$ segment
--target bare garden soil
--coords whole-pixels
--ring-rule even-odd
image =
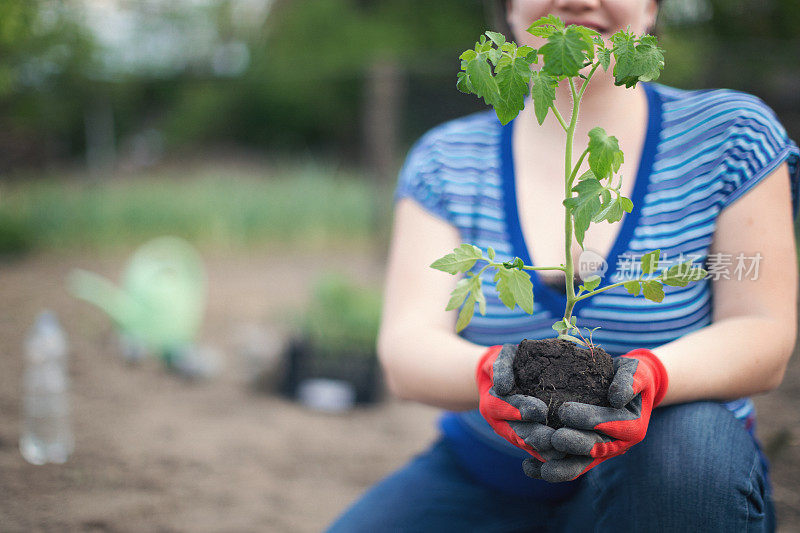
[[[281,252],[207,257],[210,291],[204,341],[222,351],[224,364],[221,375],[207,383],[189,383],[165,372],[155,359],[133,367],[121,362],[111,326],[103,314],[69,296],[64,289],[64,276],[76,266],[118,279],[126,257],[74,256],[36,256],[0,265],[0,531],[215,532],[318,532],[360,493],[425,447],[435,436],[436,409],[392,401],[341,416],[328,416],[308,411],[279,397],[256,394],[247,389],[243,366],[234,349],[233,333],[240,323],[272,324],[285,320],[288,310],[302,309],[310,294],[307,288],[326,265],[379,285],[382,274],[382,257],[357,250],[312,255]],[[22,341],[36,313],[48,306],[60,316],[71,342],[72,407],[77,451],[67,464],[36,467],[23,462],[18,450]],[[795,355],[780,389],[755,400],[759,409],[759,433],[772,462],[772,476],[781,532],[800,531],[800,360]]]

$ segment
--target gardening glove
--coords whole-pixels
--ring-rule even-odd
[[[551,444],[555,449],[565,453],[566,457],[543,464],[526,460],[523,467],[527,475],[553,482],[573,480],[608,458],[623,454],[631,447],[644,439],[652,410],[661,402],[667,390],[668,380],[666,370],[657,356],[647,349],[637,349],[613,360],[615,374],[609,389],[609,407],[602,407],[576,402],[565,402],[559,409],[559,416],[564,426],[556,430],[551,437]]]
[[[539,462],[565,456],[560,452],[554,450],[550,442],[554,429],[546,426],[547,406],[538,398],[520,394],[510,394],[514,386],[513,361],[517,351],[517,344],[508,344],[489,347],[478,362],[476,376],[479,392],[479,411],[491,426],[495,432],[512,444],[528,452]]]

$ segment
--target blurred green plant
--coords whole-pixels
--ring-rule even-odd
[[[74,151],[82,143],[83,103],[91,100],[88,73],[95,49],[95,42],[89,29],[82,24],[80,17],[80,6],[73,2],[14,0],[0,0],[0,120],[3,124],[0,134],[0,169],[41,160],[59,153]]]
[[[216,45],[200,62],[174,60],[171,69],[129,65],[123,52],[108,53],[85,13],[90,2],[0,0],[0,117],[5,125],[0,134],[0,168],[31,165],[79,156],[85,150],[86,122],[96,104],[111,108],[118,146],[148,127],[163,132],[167,151],[180,147],[198,147],[221,140],[254,146],[293,149],[321,146],[358,155],[359,125],[365,72],[374,61],[393,61],[408,76],[404,136],[408,141],[438,122],[476,108],[470,98],[451,99],[453,55],[472,42],[472,36],[486,29],[482,0],[274,0],[264,19],[241,15],[246,3],[221,0],[206,2],[115,2],[128,21],[139,21],[147,32],[165,28],[166,36],[189,42],[201,32]],[[795,98],[799,68],[794,59],[800,15],[796,0],[664,0],[658,38],[682,61],[672,61],[662,77],[665,83],[690,88],[721,86],[755,92],[773,106],[796,137],[798,123]],[[243,59],[241,71],[214,72],[214,60],[225,60],[237,49]],[[158,33],[145,33],[147,42],[157,42]]]
[[[335,356],[336,352],[354,355],[374,356],[381,312],[381,293],[376,289],[359,286],[341,274],[328,274],[316,283],[308,310],[300,320],[301,332],[314,348],[314,353],[323,357]]]
[[[23,221],[4,212],[0,212],[0,257],[10,257],[19,255],[30,250],[33,246],[35,241],[35,237],[34,233],[28,225]]]
[[[250,96],[244,99],[229,93],[232,116],[243,121],[241,131],[257,125],[245,122],[248,116],[245,107],[256,109],[282,128],[260,128],[259,135],[267,139],[281,141],[287,130],[293,134],[294,142],[315,142],[359,138],[359,121],[352,118],[360,115],[362,103],[362,83],[367,69],[374,61],[389,61],[411,76],[422,74],[427,77],[450,74],[446,67],[453,64],[451,57],[472,41],[473,34],[483,30],[485,22],[482,0],[303,0],[278,0],[266,26],[262,40],[253,45],[252,67],[241,81],[242,89]],[[411,84],[410,91],[420,91],[419,84]],[[443,79],[440,83],[450,88],[452,83]]]
[[[40,249],[94,248],[98,249],[125,248],[163,234],[181,236],[199,247],[242,248],[258,244],[272,244],[323,247],[369,240],[376,230],[376,199],[369,183],[353,174],[326,171],[322,168],[297,166],[265,175],[262,171],[241,169],[234,171],[209,169],[191,172],[167,172],[95,184],[57,179],[15,181],[0,186],[0,220],[9,221],[9,248],[21,239]]]
[[[791,137],[796,136],[800,130],[796,93],[800,77],[800,63],[795,59],[800,45],[800,36],[797,29],[800,24],[800,11],[796,0],[664,0],[660,15],[659,38],[668,53],[668,65],[662,77],[663,83],[686,88],[712,88],[723,87],[751,92],[765,99],[785,122]]]
[[[110,111],[119,158],[126,158],[126,147],[140,132],[152,129],[162,133],[167,154],[179,148],[198,148],[220,142],[283,150],[329,149],[350,158],[360,155],[361,123],[364,77],[375,61],[388,61],[400,67],[406,88],[401,138],[408,142],[437,123],[479,108],[467,97],[452,98],[452,73],[458,68],[452,57],[472,42],[472,36],[486,29],[482,0],[274,0],[264,17],[247,15],[247,6],[259,2],[81,2],[0,0],[0,170],[75,160],[86,151],[87,123],[98,109]],[[800,14],[796,0],[664,0],[658,37],[679,61],[671,61],[662,78],[665,84],[687,88],[726,87],[748,91],[764,98],[777,112],[794,138],[800,133],[800,114],[795,96],[800,78],[800,63],[795,60]],[[125,21],[142,23],[144,39],[152,49],[161,37],[176,38],[188,48],[202,32],[208,42],[202,61],[182,60],[173,45],[163,55],[170,68],[125,63],[125,57],[141,55],[146,46],[109,53],[97,30],[97,19],[84,16],[92,4],[125,11]],[[238,58],[242,70],[217,72],[214,65]]]

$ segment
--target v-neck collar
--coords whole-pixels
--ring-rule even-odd
[[[662,102],[656,89],[647,83],[642,83],[648,101],[648,118],[647,129],[631,198],[634,205],[633,211],[624,215],[621,228],[608,255],[605,259],[609,267],[603,278],[610,279],[616,272],[620,255],[627,249],[639,220],[644,197],[649,183],[658,142],[662,118]],[[523,234],[519,216],[515,169],[513,157],[513,130],[515,119],[502,127],[501,138],[501,172],[507,216],[507,226],[514,256],[521,258],[527,265],[535,265],[531,256]],[[562,316],[566,303],[566,296],[552,288],[541,280],[537,271],[530,271],[536,299],[556,316]],[[588,299],[575,303],[575,313],[590,305],[593,299]]]

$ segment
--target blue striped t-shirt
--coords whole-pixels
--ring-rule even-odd
[[[706,263],[719,213],[787,160],[790,168],[793,209],[797,210],[800,187],[800,154],[771,109],[755,96],[731,90],[684,91],[657,84],[643,84],[648,100],[648,127],[632,196],[634,211],[623,218],[619,232],[606,261],[605,281],[612,283],[626,279],[635,258],[658,248],[664,261]],[[535,265],[522,234],[518,213],[511,139],[514,121],[503,127],[490,110],[445,123],[423,136],[412,149],[400,174],[396,198],[408,197],[458,229],[462,241],[495,250],[500,261],[520,257],[526,264]],[[593,341],[615,356],[637,348],[654,348],[712,323],[712,286],[708,278],[684,287],[664,287],[665,296],[661,304],[630,295],[621,287],[577,303],[573,312],[582,327],[594,328]],[[535,271],[530,271],[534,289],[534,314],[530,316],[517,307],[511,311],[496,297],[492,272],[486,272],[482,279],[487,301],[485,317],[477,313],[461,335],[471,342],[487,346],[556,336],[550,326],[563,315],[566,296],[542,282]],[[443,428],[452,427],[453,422],[484,444],[522,458],[526,454],[495,434],[477,410],[447,414]],[[726,403],[737,418],[752,421],[753,403],[746,398]],[[738,267],[753,269],[758,261],[752,257],[714,259],[728,262],[728,276]]]

